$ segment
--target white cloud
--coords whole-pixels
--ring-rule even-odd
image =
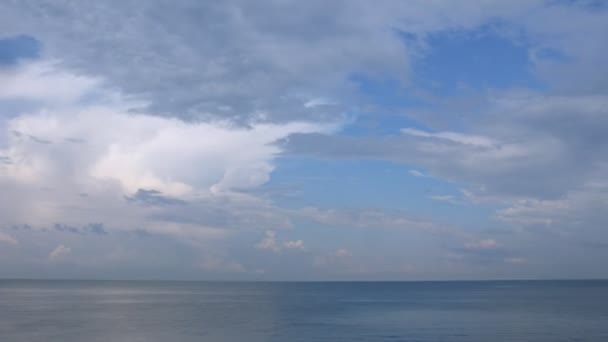
[[[265,237],[254,246],[259,249],[271,251],[275,253],[278,253],[284,250],[298,250],[302,251],[305,250],[304,240],[297,240],[285,241],[281,243],[277,238],[277,232],[269,230],[265,232]]]
[[[206,257],[200,264],[201,269],[207,271],[222,272],[239,273],[248,272],[240,263],[233,261],[227,261],[221,258],[215,257]]]
[[[320,106],[334,105],[336,104],[332,101],[324,98],[316,98],[309,100],[304,103],[304,107],[308,108],[312,108]]]
[[[62,244],[62,245],[57,246],[54,250],[49,253],[49,259],[53,260],[57,259],[62,258],[71,254],[71,252],[72,252],[70,247],[67,247]]]
[[[608,204],[608,183],[604,179],[605,169],[595,177],[591,178],[581,187],[566,193],[558,199],[526,199],[504,200],[500,203],[504,206],[496,212],[496,216],[499,220],[523,227],[549,227],[569,231],[575,228],[582,234],[582,230],[605,226],[606,220],[603,214],[604,209]]]
[[[414,176],[417,177],[428,177],[427,175],[417,170],[409,170],[409,173]]]
[[[351,251],[345,248],[340,248],[334,252],[334,255],[339,258],[353,257],[351,256],[353,255]]]
[[[276,236],[276,232],[272,231],[266,231],[265,233],[265,237],[256,244],[255,247],[259,249],[265,250],[269,250],[275,252],[275,253],[280,251],[281,249],[280,245],[277,243]]]
[[[438,139],[460,144],[470,145],[478,147],[492,147],[496,145],[496,142],[489,138],[483,136],[469,135],[453,132],[443,132],[431,133],[415,129],[409,128],[404,128],[400,131],[405,134],[417,137],[432,138]]]
[[[43,61],[19,65],[15,68],[0,68],[0,98],[43,101],[47,104],[68,104],[78,100],[84,95],[94,90],[101,85],[98,79],[73,73],[61,69],[59,61]]]
[[[305,248],[303,240],[296,240],[292,241],[287,241],[283,243],[283,247],[287,249],[304,250]]]
[[[21,116],[11,120],[7,129],[51,142],[52,146],[43,145],[29,139],[14,136],[10,137],[9,146],[3,153],[15,162],[5,168],[12,177],[29,182],[41,182],[66,171],[74,176],[100,180],[111,180],[119,182],[127,192],[134,192],[141,188],[158,190],[164,193],[178,196],[204,191],[225,191],[254,188],[266,182],[274,168],[272,160],[281,150],[271,143],[292,133],[324,130],[322,126],[304,123],[276,124],[259,124],[249,128],[232,128],[222,124],[188,123],[175,119],[131,114],[112,108],[84,108],[61,112],[43,112]],[[70,144],[65,141],[69,136],[84,140],[83,144]]]
[[[524,258],[516,257],[512,257],[514,258],[506,258],[505,261],[506,263],[515,264],[523,264],[527,263],[527,260]]]
[[[443,201],[447,202],[454,203],[454,196],[450,195],[434,195],[429,197],[432,199],[438,201]]]
[[[171,196],[218,207],[222,201],[238,207],[242,217],[253,213],[253,207],[267,207],[264,201],[252,195],[230,194],[236,191],[253,189],[267,182],[274,167],[273,161],[282,149],[273,142],[299,132],[333,131],[337,125],[300,122],[281,123],[252,123],[247,127],[230,125],[226,122],[186,122],[179,119],[130,112],[131,107],[140,108],[141,103],[128,100],[119,93],[103,88],[98,81],[80,76],[73,76],[69,70],[55,70],[59,65],[42,63],[49,70],[36,74],[36,82],[65,90],[71,96],[64,96],[60,103],[51,101],[41,93],[27,94],[37,108],[10,118],[2,127],[8,137],[5,147],[0,144],[0,156],[11,162],[0,164],[0,189],[5,193],[10,193],[13,200],[0,208],[5,223],[20,224],[26,222],[44,228],[60,221],[79,226],[88,224],[93,214],[97,222],[110,222],[107,227],[120,226],[133,228],[144,225],[151,230],[157,229],[181,236],[185,230],[194,235],[216,236],[217,226],[204,226],[181,223],[151,222],[148,218],[152,209],[159,215],[159,210],[147,208],[129,209],[124,208],[125,197],[134,194],[140,189],[160,191],[164,196]],[[27,66],[20,66],[15,72],[15,79],[23,78],[18,73],[29,73]],[[271,212],[259,212],[255,221],[266,222],[262,217],[271,217]],[[15,91],[2,93],[7,98],[14,98],[24,95]],[[187,216],[190,221],[197,214],[192,211]],[[87,194],[86,200],[77,194]],[[80,208],[77,212],[67,208]]]
[[[431,221],[419,219],[410,215],[398,211],[363,209],[359,210],[353,209],[332,209],[309,207],[292,211],[292,215],[328,225],[376,229],[390,229],[420,231],[432,233],[438,233],[453,234],[457,232],[455,229],[449,229]]]
[[[17,240],[11,236],[2,232],[0,232],[0,242],[2,242],[10,244],[15,245],[19,244],[18,240]]]
[[[493,239],[481,239],[483,240],[469,242],[465,243],[465,248],[474,250],[477,249],[483,249],[481,250],[488,249],[494,249],[498,247],[498,243]]]
[[[328,253],[324,255],[316,256],[313,260],[313,266],[319,268],[330,268],[335,267],[342,272],[350,273],[351,272],[358,273],[363,269],[362,265],[358,264],[360,260],[353,261],[353,255],[352,251],[346,248],[340,248],[332,252]]]

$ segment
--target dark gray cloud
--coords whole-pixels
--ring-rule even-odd
[[[85,227],[85,230],[91,233],[99,235],[107,235],[108,233],[105,229],[103,224],[101,223],[92,223]]]
[[[14,129],[11,133],[17,138],[22,139],[28,139],[33,142],[40,144],[52,144],[52,141],[41,138],[33,135],[27,134],[25,134],[19,131],[15,130]]]
[[[60,232],[78,234],[83,234],[104,235],[108,235],[109,233],[104,227],[103,223],[90,223],[84,226],[80,227],[76,227],[68,225],[55,223],[53,226],[53,230]]]
[[[139,189],[136,193],[131,196],[125,196],[125,199],[129,202],[145,205],[157,206],[160,205],[183,205],[187,203],[182,200],[165,196],[160,191],[154,190]]]
[[[30,225],[26,224],[15,224],[10,227],[14,230],[32,230],[32,227]]]
[[[86,143],[86,140],[78,138],[64,138],[64,141],[71,143],[78,144],[82,144]]]

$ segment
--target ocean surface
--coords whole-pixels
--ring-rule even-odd
[[[19,341],[167,341],[171,342],[190,341],[279,341],[283,342],[298,341],[527,341],[608,341],[608,281],[525,281],[503,282],[389,282],[269,283],[76,281],[40,281],[0,280],[0,342]]]

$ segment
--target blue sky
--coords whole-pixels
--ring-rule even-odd
[[[401,280],[448,279],[593,278],[608,277],[601,261],[608,257],[607,220],[601,212],[608,202],[608,134],[607,8],[594,1],[387,1],[375,4],[367,1],[232,1],[220,2],[102,1],[91,7],[67,1],[19,1],[0,4],[0,223],[0,277],[51,278],[297,280]]]

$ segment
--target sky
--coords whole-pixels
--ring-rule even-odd
[[[608,123],[608,2],[589,0],[386,0],[284,1],[109,0],[92,2],[60,0],[3,0],[0,5],[0,278],[166,279],[171,280],[424,280],[608,278]]]

